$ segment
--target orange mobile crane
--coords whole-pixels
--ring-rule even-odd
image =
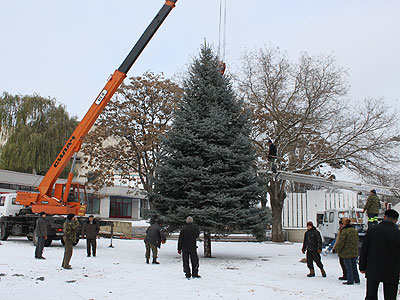
[[[96,120],[125,78],[127,73],[148,43],[171,11],[175,6],[176,0],[167,0],[156,16],[147,28],[130,52],[118,69],[112,74],[105,85],[84,117],[70,137],[41,182],[37,189],[40,193],[30,192],[18,192],[16,198],[16,203],[31,208],[32,213],[37,213],[43,211],[49,214],[64,214],[73,213],[79,215],[84,215],[86,210],[86,201],[83,195],[86,195],[85,186],[78,183],[72,183],[73,171],[76,159],[76,153],[80,150],[82,142]],[[58,178],[72,157],[74,157],[72,165],[71,171],[65,184],[55,184]],[[68,198],[71,188],[77,192],[77,202],[70,201]]]

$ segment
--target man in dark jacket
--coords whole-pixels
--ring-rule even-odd
[[[313,260],[320,269],[322,276],[326,278],[326,273],[323,267],[320,254],[322,250],[322,239],[320,234],[313,225],[313,224],[310,220],[307,224],[307,231],[305,232],[302,250],[303,253],[306,253],[307,262],[307,266],[311,272],[306,277],[315,277],[315,273],[313,264]]]
[[[198,278],[202,277],[198,274],[199,268],[199,259],[197,254],[197,250],[196,241],[200,233],[198,228],[193,223],[193,217],[188,216],[186,220],[186,224],[180,233],[178,241],[178,253],[182,254],[183,264],[183,268],[186,278],[189,279],[192,277],[194,278]],[[192,270],[190,270],[189,261],[189,257],[192,265]]]
[[[368,230],[362,245],[360,256],[359,268],[361,273],[366,274],[367,282],[367,289],[366,300],[378,299],[377,294],[379,283],[383,281],[384,296],[386,300],[396,299],[399,278],[400,264],[400,232],[395,225],[398,219],[399,215],[397,211],[390,209],[385,212],[384,221]]]
[[[91,248],[92,250],[93,256],[96,257],[96,239],[99,232],[100,228],[93,215],[89,215],[88,222],[83,225],[82,232],[82,238],[86,238],[87,252],[87,256],[90,257],[91,255]]]
[[[78,221],[76,217],[73,213],[71,213],[67,215],[67,220],[64,222],[63,227],[63,231],[64,235],[63,238],[65,250],[64,253],[64,257],[63,261],[62,266],[65,269],[71,269],[71,265],[69,263],[72,256],[73,250],[73,245],[76,241],[76,233],[80,226]]]
[[[147,265],[149,263],[150,255],[150,250],[152,251],[153,255],[153,259],[152,263],[155,264],[160,264],[157,260],[158,256],[158,249],[156,249],[161,247],[161,242],[165,241],[165,236],[162,234],[161,229],[162,229],[161,224],[158,223],[160,222],[156,222],[150,226],[146,231],[146,236],[144,240],[145,244],[146,250],[145,256]]]
[[[380,200],[378,196],[377,197],[376,192],[375,190],[371,190],[365,206],[363,212],[367,211],[368,219],[368,229],[369,229],[374,225],[378,224],[378,217],[380,204]]]
[[[47,229],[46,214],[45,212],[41,212],[39,217],[36,223],[36,228],[35,228],[37,240],[37,243],[35,251],[35,258],[38,259],[45,259],[42,255],[45,242],[47,238]]]

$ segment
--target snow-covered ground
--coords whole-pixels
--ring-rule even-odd
[[[247,243],[238,242],[232,243],[212,242],[213,259],[203,258],[203,244],[199,242],[200,268],[201,279],[188,280],[183,277],[181,257],[176,253],[176,241],[171,240],[162,246],[159,255],[160,265],[146,265],[144,257],[144,243],[140,240],[113,240],[114,248],[108,248],[110,242],[107,238],[98,240],[98,250],[97,257],[86,257],[85,241],[81,241],[75,248],[71,263],[73,270],[65,270],[60,267],[63,256],[63,248],[58,240],[44,251],[45,260],[34,260],[34,245],[24,238],[11,238],[0,245],[0,300],[45,299],[116,299],[120,300],[129,299],[145,300],[150,299],[202,299],[206,300],[219,299],[239,300],[252,299],[306,299],[310,300],[341,299],[365,299],[365,278],[361,276],[361,285],[344,286],[337,278],[341,275],[337,255],[322,256],[328,276],[322,279],[318,269],[316,278],[306,278],[307,266],[299,261],[302,257],[300,244]]]

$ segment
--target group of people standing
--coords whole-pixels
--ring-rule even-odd
[[[194,225],[192,216],[188,216],[186,219],[186,224],[181,230],[179,235],[177,251],[179,255],[182,255],[183,266],[183,270],[187,279],[194,278],[200,278],[199,271],[199,260],[197,252],[196,240],[199,236],[200,232],[197,226]],[[146,236],[144,240],[146,250],[145,255],[146,263],[148,264],[150,260],[150,251],[152,251],[153,257],[152,264],[160,264],[157,260],[158,256],[158,249],[165,240],[165,235],[161,232],[162,227],[160,222],[155,222],[146,230]]]
[[[365,208],[368,214],[369,225],[359,254],[358,248],[359,240],[358,231],[352,226],[350,218],[342,218],[339,222],[339,229],[333,249],[338,255],[343,274],[337,279],[344,280],[343,284],[348,285],[360,284],[360,278],[358,270],[367,277],[367,285],[366,300],[378,299],[377,295],[380,282],[383,282],[385,300],[395,300],[397,295],[400,269],[400,232],[396,224],[400,215],[397,211],[390,209],[385,211],[384,220],[377,225],[377,212],[375,217],[376,202],[376,193],[372,190]],[[186,224],[179,233],[177,253],[182,256],[183,268],[186,278],[200,278],[199,271],[199,259],[197,253],[196,241],[200,233],[198,227],[194,225],[193,218],[189,216],[186,220]],[[328,276],[321,261],[322,241],[321,235],[311,221],[308,221],[301,252],[306,253],[307,266],[310,270],[306,277],[315,277],[314,262],[320,270],[322,277]],[[145,246],[146,250],[145,255],[146,263],[150,264],[150,253],[154,254],[152,264],[158,264],[158,250],[165,241],[165,236],[162,232],[162,223],[154,222],[146,231]],[[69,214],[63,226],[64,234],[63,238],[65,249],[62,265],[63,269],[71,269],[70,261],[77,231],[80,226],[75,214]],[[92,214],[82,228],[82,237],[86,236],[87,244],[87,256],[96,256],[96,239],[99,231],[99,227]],[[36,225],[37,245],[35,251],[35,259],[45,259],[42,254],[44,245],[47,238],[47,230],[46,213],[41,212]],[[357,261],[360,266],[357,270]]]
[[[394,210],[390,209],[385,211],[384,220],[378,225],[373,216],[368,218],[376,225],[370,225],[363,241],[360,253],[358,246],[359,241],[358,232],[351,224],[350,218],[342,218],[339,223],[340,226],[333,249],[339,255],[339,262],[342,269],[343,275],[337,279],[344,280],[343,284],[347,285],[360,284],[360,279],[358,270],[367,277],[367,283],[366,300],[377,300],[378,289],[380,282],[383,282],[384,296],[386,300],[395,300],[397,295],[400,269],[400,232],[396,225],[400,214]],[[306,253],[307,265],[311,272],[306,277],[315,277],[313,262],[321,269],[322,276],[327,277],[321,260],[322,242],[321,235],[313,225],[312,222],[308,222],[303,244],[302,252]],[[359,265],[357,270],[357,260]]]
[[[199,260],[197,250],[196,241],[200,233],[198,227],[194,225],[192,216],[186,217],[186,224],[182,229],[179,236],[177,254],[182,255],[184,272],[187,279],[194,278],[200,278],[199,271]],[[71,213],[67,215],[63,228],[64,257],[62,264],[62,268],[67,269],[71,269],[70,261],[73,253],[73,247],[76,242],[77,231],[80,227],[80,223],[75,215]],[[146,263],[150,264],[150,256],[152,251],[153,257],[152,264],[160,264],[157,260],[158,256],[158,249],[166,240],[165,236],[162,232],[162,226],[159,222],[153,222],[153,224],[147,228],[145,240],[145,255]],[[90,215],[87,222],[82,227],[82,238],[86,238],[87,252],[87,256],[96,256],[96,241],[100,228],[93,215]],[[37,237],[37,244],[35,250],[35,259],[46,259],[42,256],[45,242],[47,238],[47,229],[46,212],[41,212],[36,224],[35,233]]]
[[[80,224],[75,215],[71,213],[67,215],[66,220],[63,225],[63,233],[64,255],[62,264],[62,268],[67,269],[71,269],[70,261],[73,253],[73,247],[76,242],[77,231],[80,227]],[[96,239],[100,228],[93,215],[90,215],[87,222],[82,227],[82,238],[86,237],[87,251],[87,256],[90,257],[92,253],[95,258],[96,254]],[[35,259],[46,259],[43,256],[43,250],[45,242],[47,238],[47,227],[46,214],[45,212],[41,212],[36,224],[35,232],[37,239],[37,244],[35,250]]]

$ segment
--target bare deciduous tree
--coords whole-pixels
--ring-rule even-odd
[[[177,102],[182,97],[182,91],[180,87],[168,79],[164,78],[162,74],[154,74],[149,72],[141,76],[131,78],[128,85],[123,84],[97,121],[94,128],[88,135],[82,148],[87,165],[87,169],[95,173],[92,183],[93,187],[98,190],[105,185],[112,186],[116,175],[129,184],[132,179],[132,175],[138,174],[144,189],[150,194],[152,187],[150,179],[154,172],[158,160],[156,154],[160,149],[160,139],[168,129]]]
[[[310,56],[303,52],[297,64],[289,61],[286,54],[277,49],[269,48],[262,48],[244,55],[242,70],[239,79],[239,87],[254,116],[254,127],[253,138],[260,160],[260,168],[264,169],[268,168],[267,156],[268,152],[267,139],[273,140],[279,149],[277,163],[280,170],[309,174],[317,174],[321,165],[328,165],[334,168],[345,167],[363,176],[367,176],[376,169],[388,171],[399,160],[396,151],[399,145],[399,139],[396,131],[397,117],[395,113],[391,113],[381,99],[367,99],[352,107],[346,96],[349,88],[346,82],[346,72],[337,65],[334,58],[330,56]],[[273,241],[283,241],[281,217],[284,199],[286,182],[271,176],[267,188],[271,203],[273,218]]]

